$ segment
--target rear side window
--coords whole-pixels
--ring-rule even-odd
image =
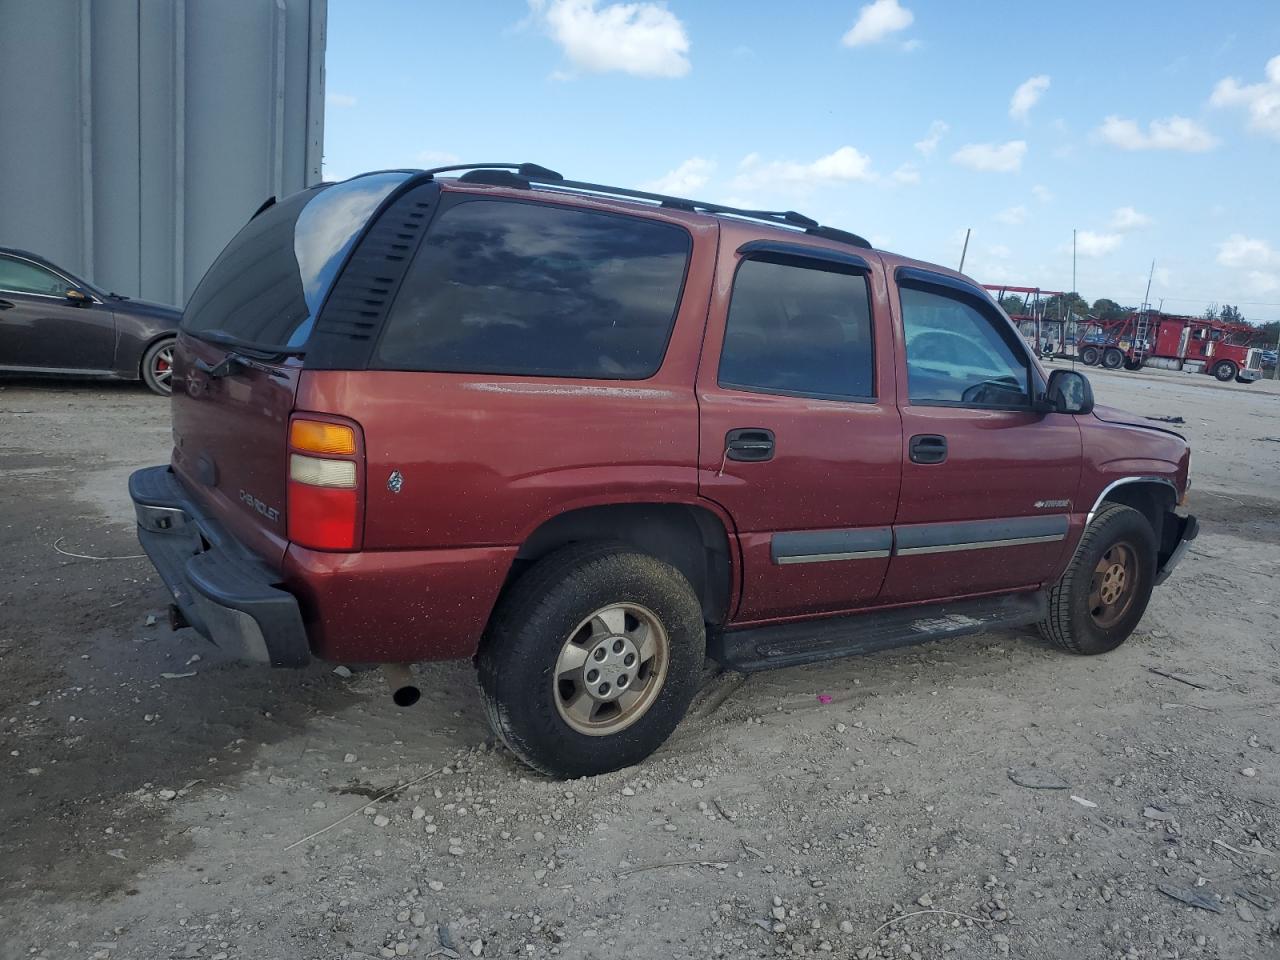
[[[308,337],[318,311],[351,247],[381,202],[411,175],[403,171],[365,175],[331,186],[299,192],[263,210],[242,228],[210,267],[185,308],[182,328],[190,333],[218,332],[250,345],[292,347],[303,345]]]
[[[739,266],[734,283],[718,377],[719,385],[761,392],[793,394],[833,399],[868,399],[874,397],[872,328],[866,277],[859,273],[748,259]]]
[[[655,373],[662,361],[680,298],[691,242],[688,232],[676,226],[639,218],[516,201],[468,200],[442,211],[430,228],[387,319],[373,366],[389,369],[611,379],[643,379]]]

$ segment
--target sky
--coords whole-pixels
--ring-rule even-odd
[[[958,267],[966,228],[972,231],[964,272],[982,282],[1072,290],[1072,230],[1076,230],[1077,289],[1091,302],[1104,296],[1130,306],[1141,302],[1155,261],[1149,301],[1171,313],[1199,313],[1210,303],[1235,303],[1251,321],[1280,320],[1280,0],[1034,3],[909,0],[771,2],[716,0],[612,3],[607,0],[486,0],[462,4],[417,0],[328,0],[324,178],[341,179],[367,170],[482,161],[535,162],[573,178],[756,208],[791,209],[869,238],[878,248]]]

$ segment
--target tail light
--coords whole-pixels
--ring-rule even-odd
[[[301,546],[321,550],[348,551],[360,549],[361,541],[363,461],[358,430],[354,424],[300,417],[291,420],[289,432],[289,469],[287,521],[289,539]]]

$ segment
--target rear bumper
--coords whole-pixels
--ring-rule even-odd
[[[301,667],[310,660],[311,653],[298,602],[293,595],[276,587],[281,577],[229,535],[219,522],[201,511],[166,465],[137,470],[129,479],[129,492],[135,508],[139,540],[187,621],[203,636],[240,658],[282,667]]]
[[[1177,522],[1179,526],[1176,530],[1176,538],[1174,548],[1165,561],[1159,568],[1154,581],[1155,585],[1159,585],[1165,581],[1185,555],[1189,547],[1190,542],[1195,539],[1198,534],[1198,522],[1196,517],[1189,515],[1184,517],[1171,513],[1166,515],[1165,523]]]

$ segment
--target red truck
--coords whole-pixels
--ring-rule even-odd
[[[1255,333],[1252,328],[1216,320],[1146,311],[1133,313],[1110,321],[1099,321],[1100,332],[1081,348],[1079,355],[1082,363],[1116,369],[1136,370],[1145,367],[1210,374],[1222,382],[1252,383],[1262,377],[1260,349],[1232,342],[1232,338]]]
[[[1030,623],[1072,653],[1103,653],[1124,642],[1198,530],[1184,510],[1190,450],[1181,436],[1095,404],[1087,378],[1072,370],[1047,374],[982,287],[954,271],[888,253],[794,212],[755,211],[571,180],[529,163],[377,173],[316,187],[263,206],[219,256],[186,306],[175,357],[172,462],[132,474],[139,538],[172,596],[171,618],[250,660],[290,667],[320,660],[385,665],[398,703],[420,694],[405,664],[473,657],[493,728],[520,759],[553,776],[578,777],[638,763],[671,735],[697,690],[707,657],[743,672],[811,662]]]

